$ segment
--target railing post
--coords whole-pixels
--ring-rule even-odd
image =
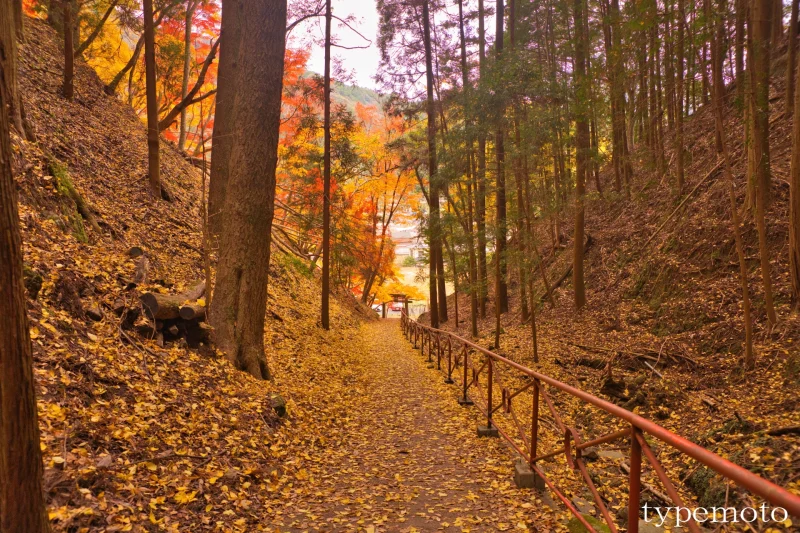
[[[490,429],[493,427],[492,418],[493,396],[493,361],[491,357],[488,360],[488,369],[487,376],[488,374],[487,385],[487,428]]]
[[[468,397],[467,393],[468,385],[468,369],[469,365],[468,354],[469,354],[466,344],[463,349],[463,383],[462,381],[463,392],[462,397],[457,401],[463,406],[473,405],[473,403]]]
[[[452,373],[453,368],[452,359],[452,338],[448,336],[448,352],[447,373],[447,377],[444,382],[448,384],[453,384]]]
[[[433,339],[433,333],[429,332],[428,333],[428,359],[427,361],[429,364],[432,363],[432,359]]]
[[[437,348],[437,370],[441,370],[441,360],[443,348],[441,342],[441,337],[438,337]]]
[[[534,460],[537,455],[538,443],[539,409],[539,380],[534,378],[533,391],[532,421],[531,432],[531,441],[529,465],[532,470],[534,465]]]
[[[479,437],[499,437],[499,432],[497,427],[493,425],[492,417],[493,403],[493,367],[494,361],[491,357],[487,356],[487,408],[487,422],[486,426],[480,426],[476,429]]]
[[[641,446],[637,438],[637,434],[641,431],[635,426],[631,426],[631,449],[630,464],[629,487],[628,518],[628,525],[627,529],[628,533],[638,533],[639,529],[639,513],[641,486]]]

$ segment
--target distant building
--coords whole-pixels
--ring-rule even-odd
[[[395,254],[396,262],[402,264],[405,259],[410,257],[416,260],[420,259],[426,250],[427,246],[419,234],[418,226],[398,225],[392,224],[389,229],[392,241],[395,245]]]

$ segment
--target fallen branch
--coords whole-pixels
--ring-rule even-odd
[[[800,435],[800,426],[789,426],[785,427],[772,429],[767,431],[767,434],[772,436],[793,435]]]
[[[555,290],[559,288],[562,283],[569,277],[573,269],[574,263],[571,263],[564,273],[562,275],[556,282],[551,285],[550,290],[545,292],[539,299],[539,304],[543,303],[546,299],[550,299]],[[592,245],[594,241],[591,235],[587,233],[586,237],[586,241],[584,247],[584,255]]]
[[[653,356],[636,352],[598,346],[592,346],[569,342],[565,344],[589,351],[624,354],[651,361],[657,361],[658,359]]]

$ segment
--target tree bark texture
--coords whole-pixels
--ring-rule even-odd
[[[220,240],[216,285],[210,312],[211,323],[215,330],[215,340],[233,364],[257,378],[270,379],[270,374],[266,360],[263,341],[269,270],[271,231],[273,219],[284,63],[287,8],[286,0],[250,0],[241,2],[241,45],[237,60],[242,68],[235,81],[232,123],[236,125],[232,146]],[[227,84],[234,80],[226,78],[219,83]]]
[[[16,37],[12,4],[5,2],[0,8],[0,110],[0,533],[41,533],[50,531],[42,486],[43,463],[41,455],[32,353],[23,282],[23,262],[16,187],[12,173],[12,156],[9,131],[9,104],[13,102],[14,94],[9,91],[9,75],[16,72]]]

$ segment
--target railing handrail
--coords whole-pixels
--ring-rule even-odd
[[[425,331],[447,336],[485,355],[493,360],[511,367],[533,378],[548,384],[629,423],[639,429],[692,458],[764,499],[773,505],[783,507],[793,516],[800,517],[800,496],[794,494],[774,483],[718,455],[659,425],[652,421],[608,401],[515,362],[478,345],[471,341],[451,332],[424,325],[409,317],[403,312],[401,317],[405,322],[409,322]]]

